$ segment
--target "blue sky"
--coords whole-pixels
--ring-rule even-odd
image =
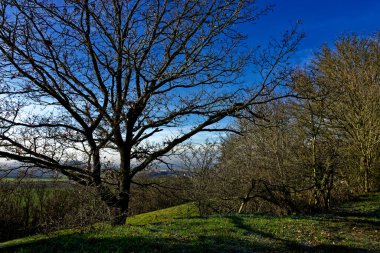
[[[354,33],[361,35],[367,35],[376,31],[380,32],[380,0],[289,0],[259,0],[257,1],[261,6],[267,3],[271,3],[275,5],[274,10],[267,15],[260,18],[257,23],[244,28],[246,33],[249,35],[248,45],[254,45],[258,43],[264,42],[269,38],[281,35],[281,33],[295,24],[298,19],[302,21],[301,30],[305,32],[306,36],[299,48],[296,61],[300,63],[304,62],[306,57],[310,57],[312,52],[318,50],[324,42],[331,45],[340,37],[345,34]]]
[[[335,41],[344,35],[355,33],[359,35],[368,35],[375,32],[380,32],[380,0],[276,0],[256,0],[260,7],[269,4],[275,4],[273,11],[262,17],[254,24],[244,24],[240,30],[249,36],[246,43],[248,48],[267,43],[270,38],[279,38],[284,32],[292,27],[300,20],[302,24],[300,27],[300,31],[304,32],[306,37],[303,40],[294,56],[294,63],[302,65],[308,61],[314,52],[319,50],[324,43],[332,46]],[[213,133],[205,133],[193,137],[194,143],[202,143],[206,139],[217,140],[220,135]],[[245,78],[252,78],[251,72],[246,74]],[[175,129],[170,133],[173,134],[179,129]],[[231,121],[227,120],[223,122],[227,124]],[[163,136],[167,135],[167,132],[162,132]]]

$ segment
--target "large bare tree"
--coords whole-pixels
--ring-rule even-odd
[[[87,1],[0,0],[0,7],[0,156],[29,166],[58,171],[77,183],[95,186],[103,200],[118,212],[114,222],[123,223],[127,216],[131,185],[136,174],[163,160],[175,147],[201,132],[226,130],[223,124],[215,124],[228,117],[238,116],[240,111],[254,104],[263,103],[285,95],[273,95],[276,88],[284,83],[288,75],[286,62],[289,54],[293,52],[300,39],[293,31],[287,32],[281,40],[272,42],[268,47],[255,54],[254,62],[241,44],[245,39],[238,24],[253,22],[268,9],[258,9],[255,1],[245,0],[230,1],[218,0],[109,0]],[[116,154],[116,180],[109,182],[105,176],[107,152]],[[248,63],[255,64],[257,82],[244,83],[241,75]],[[159,139],[160,132],[172,128],[176,129],[175,134]]]

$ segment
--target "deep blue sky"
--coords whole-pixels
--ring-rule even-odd
[[[311,56],[311,52],[318,50],[324,42],[331,45],[340,37],[345,34],[354,33],[361,35],[367,35],[377,31],[380,32],[380,0],[281,0],[258,0],[259,5],[264,5],[267,3],[271,3],[275,5],[274,10],[267,15],[260,18],[257,23],[248,27],[246,31],[249,36],[248,44],[253,45],[267,40],[268,38],[280,35],[284,31],[296,23],[297,19],[302,21],[301,30],[305,32],[306,36],[299,48],[297,55],[297,62],[303,62],[306,58]]]

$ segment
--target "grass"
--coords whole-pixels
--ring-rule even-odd
[[[378,194],[374,194],[372,195],[362,196],[353,201],[343,204],[338,212],[353,216],[360,216],[364,215],[368,217],[375,217],[379,218],[380,216],[380,195]]]
[[[182,219],[191,218],[199,216],[199,212],[195,204],[191,203],[189,204],[185,204],[172,207],[152,212],[136,215],[127,219],[127,225],[143,225],[168,222],[173,222],[178,219]]]
[[[98,225],[80,230],[65,230],[43,236],[33,236],[7,242],[0,244],[0,248],[5,252],[380,252],[380,194],[374,194],[346,204],[333,213],[323,215],[278,217],[259,215],[244,215],[214,216],[206,218],[199,217],[194,204],[188,204],[139,215],[130,218],[125,226],[111,227],[107,225]]]

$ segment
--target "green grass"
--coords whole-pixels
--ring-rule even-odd
[[[178,219],[183,219],[195,217],[199,216],[199,212],[195,204],[191,203],[192,204],[185,204],[156,211],[137,215],[129,218],[126,223],[128,225],[142,225],[158,223],[169,222],[173,222]]]
[[[43,236],[34,236],[11,241],[0,244],[0,250],[11,252],[380,252],[380,193],[361,198],[354,202],[346,204],[334,213],[322,215],[277,217],[258,215],[246,215],[214,216],[206,218],[199,217],[194,204],[188,204],[139,215],[130,218],[125,226],[111,227],[107,225],[98,225],[80,230],[65,230]]]
[[[362,196],[356,199],[356,201],[352,201],[344,204],[341,206],[340,211],[348,214],[357,215],[362,215],[364,214],[369,217],[375,217],[379,218],[380,216],[380,195],[378,194],[374,194],[370,195]]]

